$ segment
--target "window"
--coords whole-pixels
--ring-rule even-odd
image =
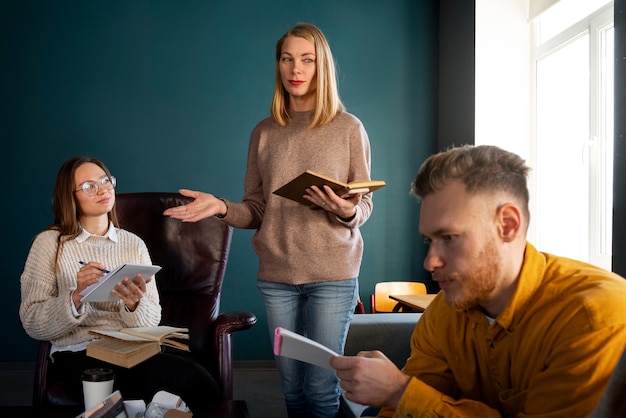
[[[612,221],[613,129],[613,2],[608,0],[529,0],[531,5],[554,4],[537,17],[529,21],[529,2],[525,0],[476,0],[476,75],[475,144],[493,144],[519,154],[532,168],[529,184],[531,199],[531,220],[528,238],[539,250],[591,262],[607,269],[611,269]],[[534,11],[543,7],[532,7]]]
[[[613,139],[613,2],[605,0],[561,0],[534,20],[535,44],[533,57],[535,80],[535,130],[531,158],[534,176],[531,226],[535,244],[540,250],[587,261],[610,270],[611,266]]]

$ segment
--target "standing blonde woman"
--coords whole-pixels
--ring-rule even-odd
[[[282,36],[276,44],[276,79],[270,117],[261,121],[251,133],[242,203],[235,203],[206,193],[184,189],[179,193],[196,199],[189,204],[169,209],[163,214],[189,223],[214,215],[235,227],[257,230],[251,242],[259,258],[257,287],[264,298],[271,340],[276,327],[282,327],[304,335],[342,354],[358,294],[358,277],[364,244],[359,229],[368,219],[373,209],[371,194],[338,196],[329,188],[310,187],[305,197],[313,205],[303,205],[271,193],[307,169],[347,182],[370,180],[370,148],[368,136],[361,122],[354,116],[346,112],[338,94],[334,61],[328,42],[320,29],[310,24],[298,24]],[[279,356],[276,360],[289,417],[334,417],[338,411],[340,393],[336,374],[332,371]]]

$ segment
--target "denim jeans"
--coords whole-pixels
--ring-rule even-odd
[[[294,285],[258,280],[256,285],[263,297],[266,308],[271,341],[273,346],[274,331],[277,326],[296,332],[322,344],[338,353],[343,354],[349,324],[353,316],[358,294],[358,280],[354,279],[322,282],[300,285]],[[281,383],[289,418],[334,418],[338,413],[340,392],[339,381],[334,371],[281,356],[276,356],[277,369],[281,377]]]

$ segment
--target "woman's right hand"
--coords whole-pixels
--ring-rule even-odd
[[[187,204],[166,209],[163,213],[166,216],[186,222],[195,222],[208,217],[216,215],[226,215],[227,208],[224,202],[211,194],[187,189],[182,189],[178,191],[182,195],[195,199]]]
[[[89,286],[99,281],[99,279],[105,275],[106,266],[93,261],[85,264],[79,270],[77,274],[77,286],[71,297],[77,310],[81,305],[81,297],[80,293]]]

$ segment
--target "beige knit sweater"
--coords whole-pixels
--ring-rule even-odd
[[[112,269],[123,263],[152,264],[146,245],[139,237],[125,230],[116,229],[118,243],[107,237],[91,236],[81,244],[76,239],[65,242],[60,258],[60,273],[54,274],[54,261],[57,244],[58,231],[47,230],[39,234],[35,239],[28,255],[21,278],[21,303],[19,311],[21,320],[27,334],[36,340],[48,340],[57,346],[77,344],[94,338],[87,332],[91,329],[119,329],[125,327],[154,326],[160,322],[161,310],[155,279],[147,284],[147,291],[134,312],[125,312],[123,301],[109,302],[85,303],[85,313],[77,317],[72,312],[71,294],[76,287],[76,276],[80,266],[78,261],[96,261]]]
[[[321,209],[312,209],[306,206],[271,193],[307,169],[347,182],[370,180],[370,146],[367,134],[361,122],[354,116],[348,113],[340,113],[330,124],[314,129],[307,129],[313,112],[294,112],[290,123],[285,127],[281,127],[270,118],[261,121],[252,132],[249,147],[243,199],[241,203],[226,202],[228,210],[224,220],[234,227],[257,229],[252,241],[253,247],[259,258],[258,278],[269,281],[297,284],[346,279],[358,277],[363,251],[363,242],[359,228],[370,217],[373,207],[371,194],[365,195],[357,207],[356,216],[347,223],[332,213]]]

